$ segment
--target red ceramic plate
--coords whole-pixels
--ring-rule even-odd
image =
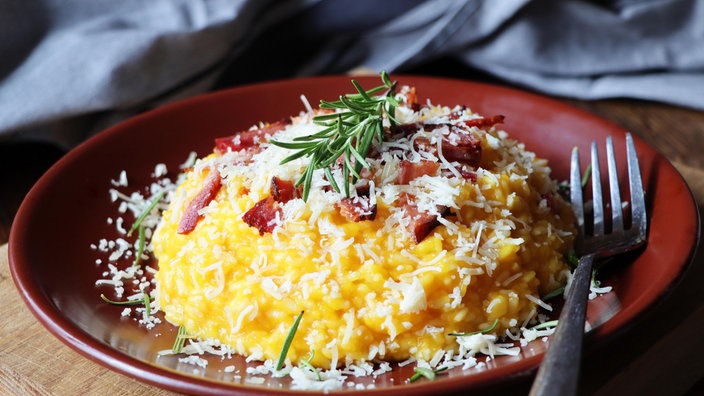
[[[175,333],[169,324],[149,332],[119,315],[121,308],[102,303],[96,282],[104,268],[95,265],[96,253],[88,247],[100,238],[116,235],[105,218],[115,215],[115,206],[108,198],[109,181],[126,169],[132,187],[146,185],[156,163],[164,163],[174,171],[194,149],[200,156],[212,150],[214,138],[247,128],[260,121],[275,121],[304,110],[299,95],[304,94],[312,104],[351,91],[349,77],[321,77],[258,84],[200,96],[154,110],[108,129],[71,151],[43,176],[26,198],[14,222],[9,244],[10,267],[20,293],[32,312],[57,338],[87,357],[114,370],[150,384],[186,393],[253,394],[291,391],[287,381],[271,379],[257,386],[237,379],[222,369],[227,364],[212,360],[207,370],[157,357],[157,351],[171,348]],[[626,329],[673,286],[687,266],[694,251],[699,229],[697,210],[687,185],[669,162],[651,148],[636,138],[649,208],[650,222],[648,246],[639,253],[622,257],[607,273],[605,283],[614,287],[611,297],[590,305],[590,318],[602,318],[603,307],[618,307],[590,336],[593,341],[603,340]],[[537,154],[549,160],[555,178],[565,180],[568,175],[570,149],[577,145],[584,153],[593,139],[602,145],[606,137],[612,134],[617,152],[625,153],[625,131],[616,125],[560,102],[520,91],[465,81],[411,76],[395,76],[401,84],[416,86],[422,102],[428,97],[436,104],[463,104],[484,115],[502,114],[507,117],[503,128]],[[539,341],[525,347],[520,357],[496,358],[482,370],[453,371],[433,381],[404,382],[413,371],[409,365],[375,379],[375,389],[358,392],[413,395],[482,387],[532,372],[540,363],[546,344]],[[378,78],[359,78],[363,86],[378,86]],[[620,163],[624,177],[626,164]],[[238,368],[245,363],[239,358]]]

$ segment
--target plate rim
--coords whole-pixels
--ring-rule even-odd
[[[158,387],[189,393],[202,393],[205,386],[220,392],[230,392],[246,394],[257,394],[275,390],[241,383],[229,383],[198,377],[164,367],[149,364],[99,341],[95,336],[84,331],[62,314],[32,279],[27,279],[29,268],[22,268],[24,244],[30,244],[19,237],[27,234],[27,224],[23,220],[28,214],[30,204],[41,197],[43,188],[65,164],[79,160],[82,154],[103,140],[115,138],[124,129],[129,129],[132,124],[186,107],[205,101],[216,101],[239,92],[244,93],[287,84],[304,86],[311,83],[353,78],[347,75],[336,75],[294,78],[253,83],[202,94],[163,105],[118,123],[91,137],[82,142],[57,161],[30,190],[19,208],[9,234],[8,253],[10,270],[16,289],[32,313],[52,334],[75,351],[104,367]],[[603,326],[589,333],[586,338],[587,342],[601,344],[628,331],[659,304],[677,287],[692,264],[697,251],[701,233],[701,220],[699,210],[690,187],[672,163],[657,150],[634,135],[634,139],[638,145],[645,146],[654,151],[656,159],[664,162],[679,178],[678,182],[687,189],[689,209],[695,216],[693,243],[686,260],[679,267],[679,274],[650,303],[617,328],[604,334]],[[439,80],[479,86],[492,91],[499,90],[509,94],[567,109],[573,113],[581,113],[586,117],[622,129],[613,122],[579,108],[553,98],[511,87],[455,78],[393,73],[392,77],[407,80]],[[480,384],[471,384],[480,387],[495,385],[495,381],[481,381],[482,373],[474,373],[470,376],[442,379],[445,390],[456,390],[467,385],[467,378],[472,377],[479,380]],[[521,359],[523,369],[509,373],[516,378],[523,378],[535,371],[544,354],[539,354]],[[418,394],[435,390],[436,386],[429,382],[402,386],[405,394]],[[110,351],[120,353],[127,362],[110,355]],[[90,342],[83,341],[76,334],[89,337]],[[355,394],[366,394],[367,391],[359,391]],[[44,297],[39,300],[32,295]]]

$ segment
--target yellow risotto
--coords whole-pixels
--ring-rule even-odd
[[[547,164],[499,129],[503,116],[484,117],[464,108],[415,103],[415,91],[406,87],[400,90],[393,123],[384,119],[383,141],[374,140],[366,158],[369,168],[362,168],[347,193],[343,187],[349,179],[343,158],[331,163],[329,170],[312,171],[307,192],[295,185],[310,164],[310,157],[303,156],[281,164],[293,150],[269,142],[290,142],[323,129],[311,119],[331,111],[309,111],[285,121],[259,125],[238,135],[217,140],[214,153],[197,161],[175,193],[151,242],[158,261],[158,302],[168,321],[185,327],[190,336],[217,340],[243,355],[262,360],[278,358],[296,316],[304,312],[287,357],[294,364],[313,356],[312,365],[327,368],[372,361],[429,360],[440,351],[458,350],[455,333],[472,332],[496,324],[495,334],[515,331],[535,319],[541,296],[564,285],[567,271],[564,256],[571,250],[574,231],[572,211],[559,195]]]

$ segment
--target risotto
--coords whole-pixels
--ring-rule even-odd
[[[564,285],[568,272],[564,256],[571,251],[574,234],[572,211],[558,193],[547,164],[499,129],[503,116],[481,116],[462,106],[449,107],[417,102],[414,89],[403,86],[395,96],[399,106],[392,108],[393,121],[385,116],[380,140],[373,140],[366,155],[367,168],[358,159],[341,156],[324,168],[310,170],[312,156],[289,157],[295,152],[285,145],[325,129],[316,118],[342,111],[315,109],[285,120],[257,125],[237,135],[216,140],[214,153],[198,160],[175,192],[151,241],[158,261],[158,304],[169,322],[184,327],[191,337],[217,340],[238,353],[259,360],[277,360],[295,319],[304,312],[286,358],[294,365],[312,357],[311,364],[325,369],[374,361],[430,360],[433,356],[460,348],[454,333],[472,332],[495,325],[494,333],[516,332],[535,319],[541,296]]]

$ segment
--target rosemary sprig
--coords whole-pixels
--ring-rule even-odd
[[[185,344],[185,340],[188,338],[187,333],[185,327],[179,325],[176,337],[174,343],[172,347],[172,352],[176,354],[181,353]]]
[[[115,301],[108,298],[103,294],[100,295],[101,299],[108,303],[112,305],[144,305],[145,309],[143,316],[146,321],[151,314],[151,299],[149,295],[146,291],[142,290],[142,299],[131,300],[121,301]]]
[[[319,372],[311,363],[311,362],[315,355],[315,350],[312,350],[310,355],[308,359],[304,360],[301,361],[299,366],[302,366],[308,369],[313,372],[316,377],[317,381],[321,381],[323,379],[322,378]]]
[[[141,259],[142,254],[143,254],[146,242],[145,230],[144,226],[140,224],[138,228],[138,237],[137,250],[135,255],[135,259],[133,263],[133,267],[139,266]]]
[[[441,372],[446,370],[448,368],[444,367],[439,369],[433,370],[423,367],[414,367],[415,374],[409,378],[409,382],[414,382],[422,377],[424,377],[429,380],[434,380],[437,374]]]
[[[131,236],[134,231],[138,229],[138,228],[146,217],[154,208],[164,196],[167,192],[164,190],[157,194],[152,200],[149,205],[140,215],[133,224],[129,231],[128,230],[127,236]]]
[[[103,294],[100,295],[101,299],[108,303],[112,305],[144,305],[145,309],[143,315],[145,322],[151,314],[151,300],[149,295],[146,291],[142,290],[142,299],[135,300],[117,301],[111,300]]]
[[[543,301],[548,301],[564,294],[565,287],[563,286],[556,289],[555,289],[541,297],[542,302]]]
[[[591,175],[591,164],[589,164],[585,170],[582,177],[581,182],[581,184],[582,188],[586,187],[587,184]]]
[[[554,327],[556,327],[558,323],[558,320],[551,320],[553,321],[549,321],[541,323],[529,329],[534,330],[539,330],[546,329]]]
[[[491,332],[497,327],[499,320],[495,319],[491,326],[485,329],[467,333],[450,333],[447,335],[454,336],[462,337],[465,336],[469,336],[479,334],[487,334]]]
[[[142,290],[144,305],[145,307],[144,316],[145,322],[151,315],[151,301],[148,293],[144,290]]]
[[[296,318],[286,338],[281,352],[276,366],[277,371],[282,369],[284,365],[286,356],[290,347],[304,312],[305,311],[301,311]]]
[[[143,299],[130,300],[120,301],[111,300],[103,294],[100,295],[101,299],[110,304],[115,305],[138,305],[142,304],[146,306],[149,304],[150,300],[149,294],[143,291]]]
[[[387,72],[381,71],[382,85],[365,91],[355,79],[351,81],[357,93],[343,95],[336,101],[321,100],[319,108],[333,110],[333,113],[313,117],[314,123],[324,127],[320,132],[295,138],[290,142],[271,140],[271,144],[296,151],[282,160],[282,164],[304,157],[309,157],[310,161],[303,174],[296,183],[296,187],[303,184],[302,199],[307,200],[311,187],[314,172],[319,169],[323,169],[328,180],[335,191],[341,192],[332,172],[337,164],[338,159],[342,159],[343,188],[346,196],[350,197],[350,188],[360,177],[361,169],[371,167],[365,159],[375,139],[380,144],[383,140],[383,122],[386,117],[392,125],[399,123],[394,117],[396,107],[400,105],[395,96],[396,82],[392,82]]]

